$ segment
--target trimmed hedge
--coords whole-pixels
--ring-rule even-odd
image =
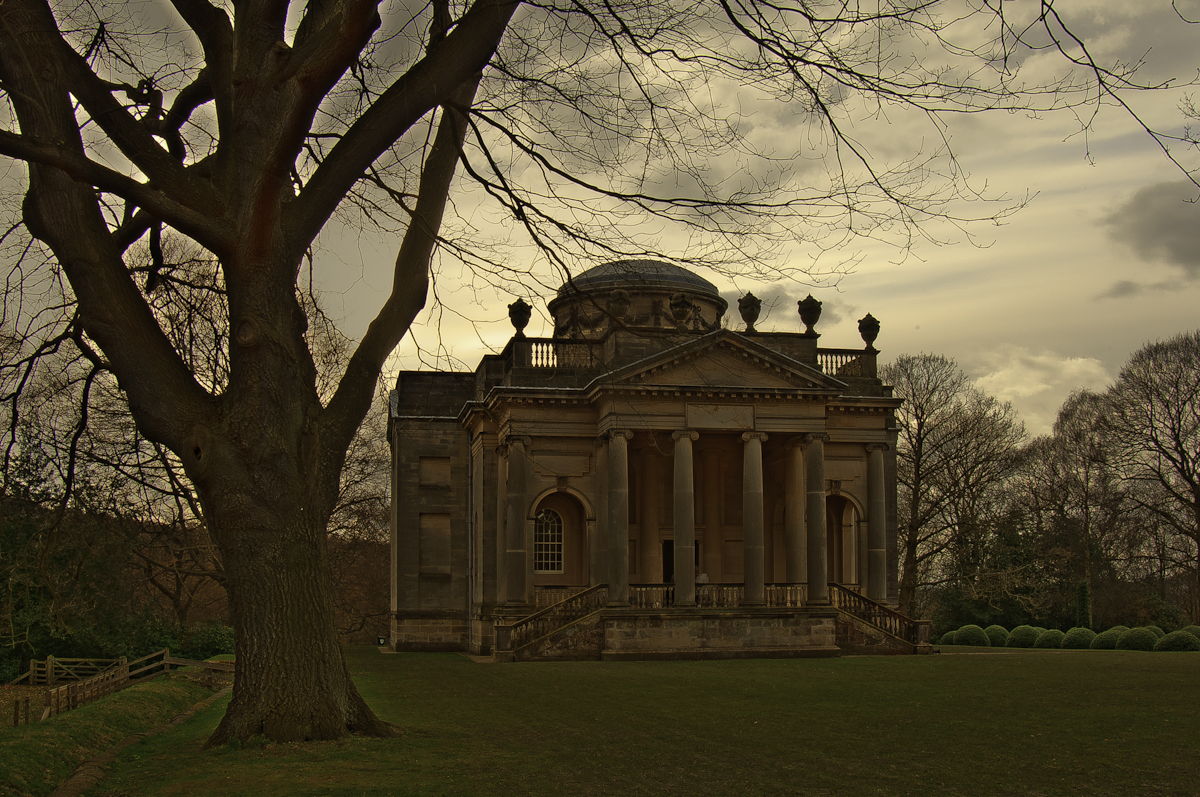
[[[1005,647],[1010,633],[1002,626],[993,624],[984,629],[991,642],[991,647]]]
[[[1185,631],[1191,634],[1200,640],[1200,626],[1194,625],[1189,625],[1180,630]]]
[[[1059,649],[1065,635],[1062,631],[1055,629],[1049,629],[1039,635],[1034,645],[1035,648],[1044,649]]]
[[[955,632],[955,645],[982,646],[991,646],[990,638],[980,626],[973,624],[969,624],[962,627]]]
[[[1165,635],[1159,639],[1154,646],[1153,651],[1200,651],[1200,640],[1185,630],[1180,630]]]
[[[1093,639],[1090,645],[1090,649],[1097,650],[1111,650],[1116,648],[1117,642],[1122,634],[1129,629],[1118,626],[1110,629],[1099,634]]]
[[[1006,643],[1006,647],[1015,648],[1032,648],[1036,643],[1039,633],[1032,627],[1028,625],[1021,625],[1014,629],[1009,635]]]
[[[1150,629],[1138,627],[1128,630],[1121,634],[1115,647],[1120,650],[1152,651],[1158,639]]]
[[[1164,637],[1166,632],[1158,626],[1153,625],[1144,627],[1153,632],[1158,640]]]
[[[1064,649],[1087,649],[1091,647],[1092,641],[1096,638],[1097,634],[1089,628],[1077,627],[1067,632],[1064,636],[1060,647]]]
[[[940,637],[939,644],[948,645],[954,645],[956,632],[952,630],[947,632]]]

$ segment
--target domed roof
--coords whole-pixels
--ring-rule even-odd
[[[666,262],[646,259],[613,261],[589,268],[558,288],[557,296],[562,297],[576,293],[600,289],[659,287],[677,291],[682,290],[708,294],[719,299],[719,292],[713,284],[684,268]]]

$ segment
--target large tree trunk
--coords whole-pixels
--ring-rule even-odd
[[[222,721],[207,743],[209,747],[260,734],[277,741],[329,740],[353,733],[390,736],[390,726],[377,718],[360,697],[347,670],[334,627],[323,518],[315,522],[304,516],[304,506],[283,506],[279,500],[274,524],[250,521],[221,534],[232,618],[235,631],[238,663],[232,700]],[[244,496],[230,495],[219,501],[219,517],[234,515]]]

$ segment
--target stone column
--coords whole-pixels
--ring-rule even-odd
[[[784,552],[785,562],[785,581],[789,584],[800,584],[806,579],[805,518],[805,492],[806,488],[802,442],[798,440],[789,443],[786,450],[785,473]]]
[[[868,502],[867,561],[867,573],[866,594],[869,599],[883,603],[887,603],[886,566],[886,492],[884,470],[884,452],[890,447],[885,443],[873,443],[866,446],[868,456],[867,469]]]
[[[610,575],[609,551],[609,503],[608,484],[609,480],[608,441],[599,437],[596,441],[595,489],[594,503],[596,518],[594,533],[589,539],[589,587],[607,583]]]
[[[508,447],[508,464],[506,526],[506,604],[510,606],[525,606],[534,602],[528,576],[530,567],[526,538],[526,524],[528,511],[526,489],[528,468],[526,450],[531,441],[526,437],[509,435],[506,440]]]
[[[609,450],[608,455],[609,473],[608,484],[609,504],[608,515],[609,535],[608,546],[610,563],[608,601],[610,607],[629,606],[629,562],[628,558],[629,532],[628,439],[632,437],[632,432],[614,430],[609,433]]]
[[[805,466],[807,490],[807,520],[806,527],[807,541],[808,599],[806,605],[829,606],[826,528],[826,511],[824,465],[824,444],[828,439],[828,434],[818,433],[805,435]]]
[[[722,581],[723,549],[723,487],[720,456],[718,451],[709,451],[703,458],[703,479],[704,483],[703,498],[705,528],[703,537],[701,571],[706,574],[711,582]]]
[[[674,495],[673,499],[674,537],[675,606],[695,606],[695,514],[693,453],[692,444],[698,437],[698,433],[691,431],[677,431],[672,436],[674,440]]]
[[[649,584],[663,584],[663,563],[659,524],[659,509],[662,459],[651,446],[641,449],[640,458],[641,465],[637,487],[638,498],[637,507],[637,517],[640,529],[640,554],[638,560],[638,570],[639,582]]]
[[[748,432],[741,435],[744,443],[743,472],[743,534],[744,556],[744,593],[743,606],[765,606],[764,520],[763,499],[762,442],[767,439],[767,434],[759,432]]]

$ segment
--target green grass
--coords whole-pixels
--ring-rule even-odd
[[[0,727],[0,795],[47,795],[68,778],[80,763],[112,747],[131,734],[143,732],[168,721],[210,694],[210,691],[184,679],[159,680],[138,685],[43,722],[14,728],[10,726]]]
[[[915,657],[656,663],[477,664],[454,654],[381,654],[367,647],[346,653],[362,693],[381,715],[405,728],[397,740],[359,739],[304,745],[249,744],[239,749],[199,750],[224,708],[219,703],[174,731],[131,746],[90,796],[185,795],[192,797],[328,795],[907,795],[912,794],[1015,795],[1195,793],[1200,656],[1113,651],[1050,651],[955,648],[953,654]]]

